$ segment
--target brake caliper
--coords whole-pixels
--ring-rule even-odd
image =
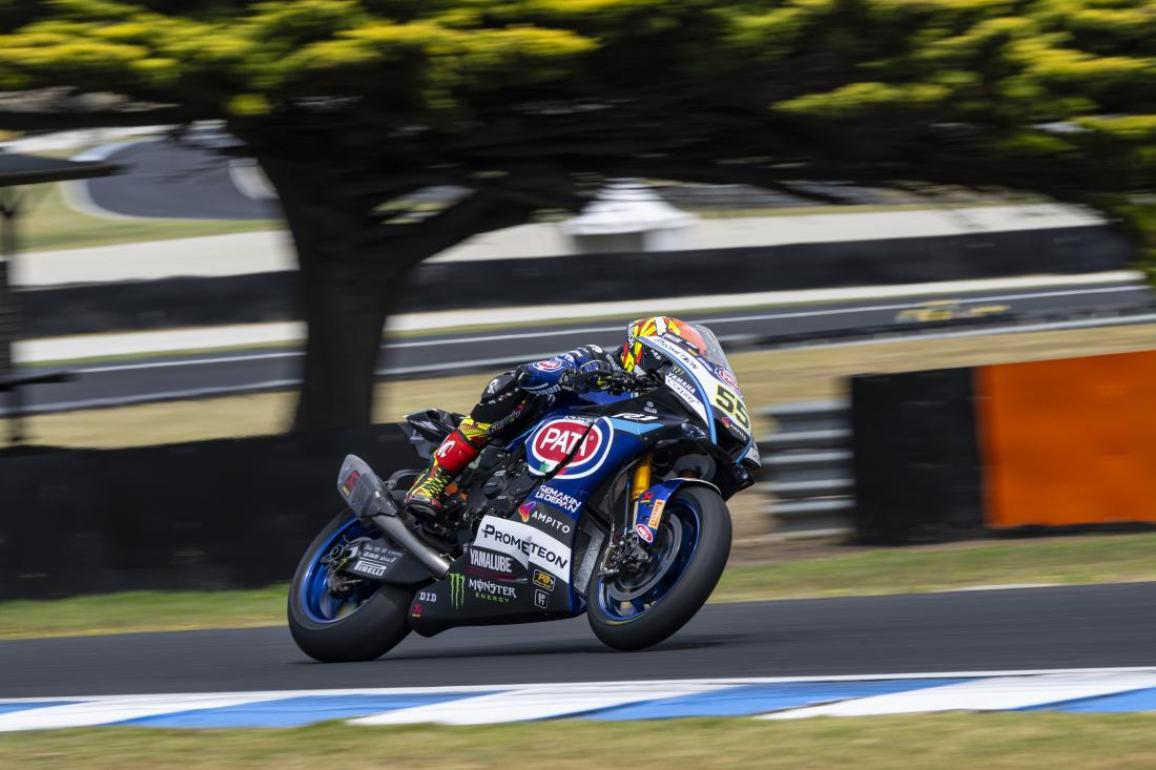
[[[599,577],[605,579],[623,575],[632,577],[642,573],[650,562],[652,558],[650,554],[643,546],[640,537],[633,530],[609,545],[600,567]]]

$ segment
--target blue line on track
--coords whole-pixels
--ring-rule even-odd
[[[280,728],[301,726],[325,721],[357,718],[385,712],[430,705],[465,698],[489,694],[485,692],[433,693],[406,695],[330,695],[306,696],[257,702],[234,706],[185,711],[129,720],[117,724],[169,728]]]
[[[1156,711],[1156,688],[1147,688],[1117,694],[1080,699],[1067,702],[1048,704],[1023,709],[1029,711],[1059,711],[1079,713],[1129,713],[1149,711]]]
[[[0,714],[13,713],[27,710],[67,705],[70,705],[81,701],[67,700],[53,700],[49,701],[32,701],[0,703]]]

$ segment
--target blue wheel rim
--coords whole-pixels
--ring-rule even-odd
[[[335,595],[329,588],[330,567],[322,562],[331,552],[360,537],[371,537],[375,534],[354,516],[340,526],[308,556],[308,566],[299,592],[299,604],[305,615],[313,622],[321,624],[335,623],[348,617],[366,603],[376,591],[377,584],[370,581],[362,581],[348,594],[341,596]]]
[[[614,622],[624,623],[638,620],[656,607],[681,580],[698,547],[702,529],[701,511],[691,500],[679,499],[671,502],[656,537],[653,549],[656,563],[642,582],[647,588],[637,593],[624,588],[617,580],[608,583],[599,579],[597,600],[601,613]]]

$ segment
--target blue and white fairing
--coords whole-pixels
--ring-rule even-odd
[[[680,338],[670,335],[641,338],[642,344],[656,351],[674,366],[665,374],[665,384],[707,427],[712,442],[728,449],[730,454],[737,460],[748,459],[759,465],[759,456],[753,437],[751,421],[733,370],[714,334],[704,326],[693,326],[706,343],[706,351],[692,351]],[[720,436],[720,431],[725,432],[726,437]]]
[[[603,406],[591,414],[591,398],[561,393],[556,398],[553,409],[531,429],[508,444],[512,450],[522,446],[529,472],[542,480],[523,501],[512,518],[485,515],[471,544],[451,568],[450,575],[419,593],[410,612],[411,626],[420,633],[431,634],[456,625],[533,621],[580,614],[585,608],[585,582],[596,565],[604,530],[582,523],[591,498],[653,445],[655,438],[685,421],[641,397],[598,395]],[[673,339],[644,338],[643,342],[662,354],[673,365],[665,376],[666,387],[701,423],[701,430],[736,463],[752,458],[753,446],[747,413],[731,368],[711,331],[697,326],[709,349],[695,354]],[[646,543],[668,499],[684,484],[707,483],[693,479],[675,478],[659,481],[639,498],[632,525]],[[560,357],[544,367],[546,376],[575,364]],[[614,402],[624,402],[621,411],[615,411]]]

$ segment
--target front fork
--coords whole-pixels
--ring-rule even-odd
[[[647,546],[653,543],[657,527],[661,519],[662,505],[647,518],[647,523],[640,522],[631,527],[631,523],[639,520],[639,508],[648,504],[653,505],[653,492],[649,492],[652,481],[652,453],[647,453],[639,462],[633,471],[625,525],[608,547],[600,568],[600,575],[604,578],[612,577],[622,572],[640,572],[651,559]]]

